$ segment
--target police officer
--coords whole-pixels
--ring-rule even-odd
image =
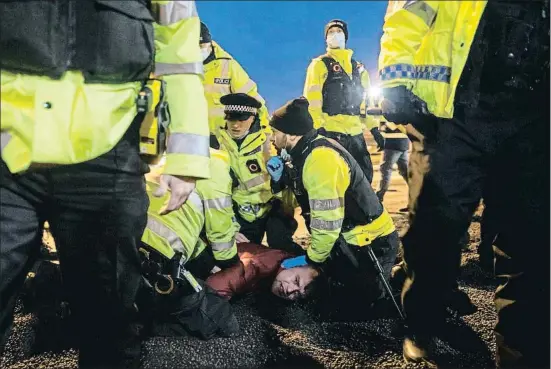
[[[276,182],[283,181],[283,185],[291,187],[301,208],[303,216],[312,236],[312,244],[308,247],[305,260],[307,264],[316,268],[340,271],[333,276],[349,286],[359,286],[358,290],[365,292],[364,288],[377,293],[366,293],[365,296],[382,297],[384,291],[383,286],[374,269],[368,253],[370,247],[382,266],[384,276],[387,280],[395,260],[398,247],[398,236],[392,219],[379,201],[361,169],[352,156],[337,142],[318,134],[313,127],[313,120],[308,110],[308,101],[303,98],[293,100],[273,113],[271,123],[274,135],[272,140],[277,148],[287,150],[291,158],[290,164],[285,168],[283,177],[276,175],[278,171],[270,169]],[[359,268],[354,268],[350,258],[354,258],[359,264]],[[373,278],[367,278],[365,273],[370,274]],[[346,268],[334,266],[345,264]],[[328,262],[333,257],[336,262]]]
[[[327,53],[316,58],[311,62],[308,68],[303,93],[310,103],[310,112],[314,120],[315,127],[324,129],[319,133],[337,140],[355,159],[365,173],[367,179],[371,183],[373,176],[373,169],[370,157],[362,130],[362,123],[360,119],[360,107],[364,99],[364,91],[369,88],[369,75],[362,64],[352,58],[353,50],[345,48],[349,37],[347,25],[344,21],[335,19],[326,24],[324,32],[327,45]]]
[[[2,94],[0,232],[0,347],[4,346],[12,321],[16,294],[39,249],[43,222],[48,220],[59,254],[64,282],[72,311],[79,326],[79,366],[84,367],[122,367],[125,356],[135,364],[139,358],[139,344],[130,326],[137,312],[135,300],[141,281],[137,246],[146,224],[147,199],[143,176],[144,170],[139,155],[139,129],[143,115],[137,114],[136,99],[143,84],[152,71],[167,82],[167,96],[172,115],[165,170],[161,180],[161,192],[172,191],[164,213],[180,208],[195,187],[195,180],[209,177],[207,108],[200,76],[202,68],[198,44],[187,40],[199,38],[200,24],[194,1],[156,2],[133,1],[62,2],[39,1],[27,2],[3,2],[0,6],[1,25],[0,32]]]
[[[407,183],[408,179],[408,160],[409,140],[404,126],[395,124],[391,122],[387,122],[383,119],[380,123],[380,132],[383,139],[382,145],[383,151],[383,160],[380,166],[381,178],[379,189],[376,194],[382,203],[384,196],[389,187],[392,174],[393,166],[397,164],[399,174]]]
[[[403,240],[407,277],[402,297],[410,331],[404,343],[404,355],[407,360],[425,361],[430,359],[430,342],[442,329],[445,318],[445,294],[457,275],[457,261],[460,253],[459,240],[466,230],[482,196],[495,215],[495,273],[501,280],[495,298],[498,315],[496,334],[498,367],[549,367],[549,261],[548,207],[549,169],[549,117],[547,109],[549,98],[549,2],[463,1],[459,2],[437,1],[391,1],[385,19],[379,61],[380,76],[384,87],[383,113],[388,120],[397,123],[412,123],[421,138],[413,141],[413,150],[410,162],[410,226]]]
[[[153,320],[164,324],[157,323],[155,327],[163,326],[180,327],[192,334],[205,338],[210,338],[217,334],[227,335],[235,332],[239,326],[226,303],[212,295],[203,283],[213,271],[227,268],[238,262],[235,234],[240,227],[235,221],[231,197],[232,181],[230,175],[229,157],[223,151],[210,149],[210,166],[211,178],[197,181],[195,190],[191,193],[187,201],[178,209],[166,215],[160,215],[160,211],[166,204],[169,196],[157,197],[153,194],[159,189],[154,177],[147,181],[147,191],[150,202],[148,213],[147,225],[141,240],[142,269],[156,293],[155,306],[157,313]],[[193,323],[183,315],[192,315],[191,311],[195,311]],[[197,304],[197,299],[203,299],[202,304]],[[186,314],[180,313],[187,308]],[[202,312],[196,311],[199,306]],[[228,318],[228,322],[223,321]]]
[[[278,248],[293,252],[301,252],[301,247],[293,242],[292,236],[298,225],[289,212],[285,208],[281,200],[282,196],[273,196],[270,181],[270,176],[267,171],[266,162],[274,152],[265,131],[261,129],[259,112],[262,105],[258,100],[244,93],[224,95],[220,100],[224,106],[226,125],[225,129],[218,129],[217,137],[221,148],[229,153],[231,166],[231,174],[233,178],[233,199],[237,219],[241,227],[240,232],[251,242],[261,244],[265,233],[269,247]]]
[[[225,127],[224,113],[224,108],[220,101],[222,96],[232,93],[244,93],[255,98],[262,104],[259,110],[260,124],[269,134],[268,117],[268,111],[263,99],[258,92],[256,83],[252,80],[241,66],[232,56],[222,49],[220,45],[214,41],[208,28],[204,23],[201,23],[201,29],[200,44],[204,67],[204,84],[205,94],[209,107],[209,126],[211,134],[215,134],[217,128],[221,128]]]

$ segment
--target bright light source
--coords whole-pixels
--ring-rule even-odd
[[[381,94],[381,89],[378,87],[371,87],[369,90],[369,96],[373,98],[376,98],[380,96]]]

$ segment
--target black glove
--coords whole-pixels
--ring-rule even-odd
[[[398,87],[384,88],[382,94],[383,92],[384,99],[381,105],[383,116],[389,121],[398,124],[416,123],[425,116],[430,115],[426,102],[425,102],[414,94],[404,86],[396,86]]]
[[[378,147],[379,152],[380,151],[384,149],[385,140],[383,136],[377,127],[375,127],[370,130],[370,131],[376,142]]]

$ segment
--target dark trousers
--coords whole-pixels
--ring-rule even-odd
[[[4,346],[12,324],[14,305],[21,286],[40,249],[44,221],[48,221],[57,247],[65,290],[79,334],[75,339],[80,352],[79,367],[120,367],[131,359],[133,366],[139,358],[139,342],[133,321],[136,315],[135,300],[140,284],[140,263],[137,246],[146,224],[146,214],[149,203],[145,191],[144,168],[138,154],[137,126],[133,125],[122,140],[108,153],[84,163],[34,171],[15,175],[11,174],[2,160],[1,166],[0,220],[0,347]]]
[[[284,213],[281,201],[275,200],[272,204],[272,208],[266,216],[253,222],[249,222],[242,218],[236,210],[235,212],[237,220],[241,227],[239,232],[249,239],[252,243],[261,244],[266,233],[267,242],[270,248],[282,250],[298,255],[305,253],[300,245],[296,244],[293,239],[293,235],[298,227],[298,222],[290,215]]]
[[[397,164],[399,173],[406,182],[408,181],[408,150],[403,151],[390,149],[384,149],[383,156],[383,161],[380,167],[381,177],[380,188],[377,194],[380,200],[382,201],[387,190],[389,189],[392,172],[394,164]]]
[[[549,361],[549,196],[549,117],[545,109],[482,107],[463,112],[457,111],[456,118],[449,120],[427,121],[423,127],[417,127],[425,137],[413,137],[413,151],[409,165],[410,209],[410,226],[402,241],[407,274],[407,278],[402,295],[402,301],[411,333],[434,335],[445,315],[445,296],[457,278],[460,253],[459,240],[468,228],[474,211],[482,196],[494,213],[497,232],[495,270],[500,281],[495,300],[499,318],[496,328],[499,361],[503,367],[549,367]]]
[[[371,159],[363,133],[358,135],[353,136],[336,132],[327,131],[323,128],[318,131],[319,133],[326,137],[333,139],[340,143],[351,155],[359,165],[369,182],[372,183],[373,177],[373,167]]]
[[[323,299],[320,303],[327,309],[326,314],[334,315],[337,313],[336,319],[342,319],[346,321],[363,320],[369,315],[371,306],[386,295],[386,291],[378,273],[367,251],[371,248],[381,265],[385,279],[389,280],[391,270],[394,265],[399,246],[399,237],[396,230],[389,235],[375,239],[370,245],[360,247],[347,243],[340,237],[332,250],[330,259],[324,269],[331,282],[331,287],[329,299]],[[357,268],[351,259],[350,253],[357,262]],[[350,254],[341,247],[341,243],[349,250]]]

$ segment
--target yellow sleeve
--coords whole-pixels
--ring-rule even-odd
[[[436,17],[440,1],[389,1],[381,39],[381,49],[379,57],[379,73],[382,83],[382,87],[393,87],[399,85],[405,85],[409,88],[413,87],[415,80],[415,74],[414,59],[423,39],[432,25]]]
[[[323,103],[323,98],[322,89],[327,77],[327,69],[324,63],[319,59],[314,59],[309,66],[307,70],[306,78],[303,92],[303,96],[306,97],[309,103],[309,110],[314,122],[314,128],[319,128],[323,125],[324,121],[322,109]]]
[[[335,150],[325,147],[319,147],[314,149],[305,162],[303,170],[304,186],[308,194],[311,214],[310,224],[312,240],[307,252],[308,258],[315,263],[322,263],[328,258],[334,245],[340,234],[344,216],[344,199],[345,193],[350,184],[350,173],[349,168],[345,161]]]
[[[369,99],[368,96],[370,88],[371,88],[369,72],[364,69],[360,75],[361,81],[362,86],[364,90],[364,95],[365,97],[362,102],[364,109],[370,108],[368,103]],[[366,115],[363,121],[364,125],[367,130],[371,130],[373,128],[377,126],[377,121],[374,117],[370,115]]]
[[[211,166],[212,178],[207,180],[197,181],[197,189],[201,196],[203,201],[205,220],[205,229],[207,240],[213,251],[213,255],[217,261],[227,261],[237,257],[237,251],[235,238],[236,228],[234,224],[235,218],[232,203],[232,181],[229,172],[229,157],[226,162],[222,157],[222,153],[215,153],[211,159]]]
[[[202,83],[203,68],[199,45],[200,22],[194,1],[154,1],[152,3],[152,9],[157,21],[155,25],[155,76],[161,76],[167,83],[167,96],[171,117],[167,144],[165,174],[169,174],[199,178],[206,178],[210,177],[209,166],[209,141],[208,110]]]
[[[259,112],[260,122],[262,128],[267,134],[271,134],[272,131],[269,125],[269,115],[265,100],[262,97],[258,92],[257,84],[252,80],[238,62],[232,59],[230,63],[231,89],[233,93],[244,93],[255,98],[261,102],[262,106]]]

